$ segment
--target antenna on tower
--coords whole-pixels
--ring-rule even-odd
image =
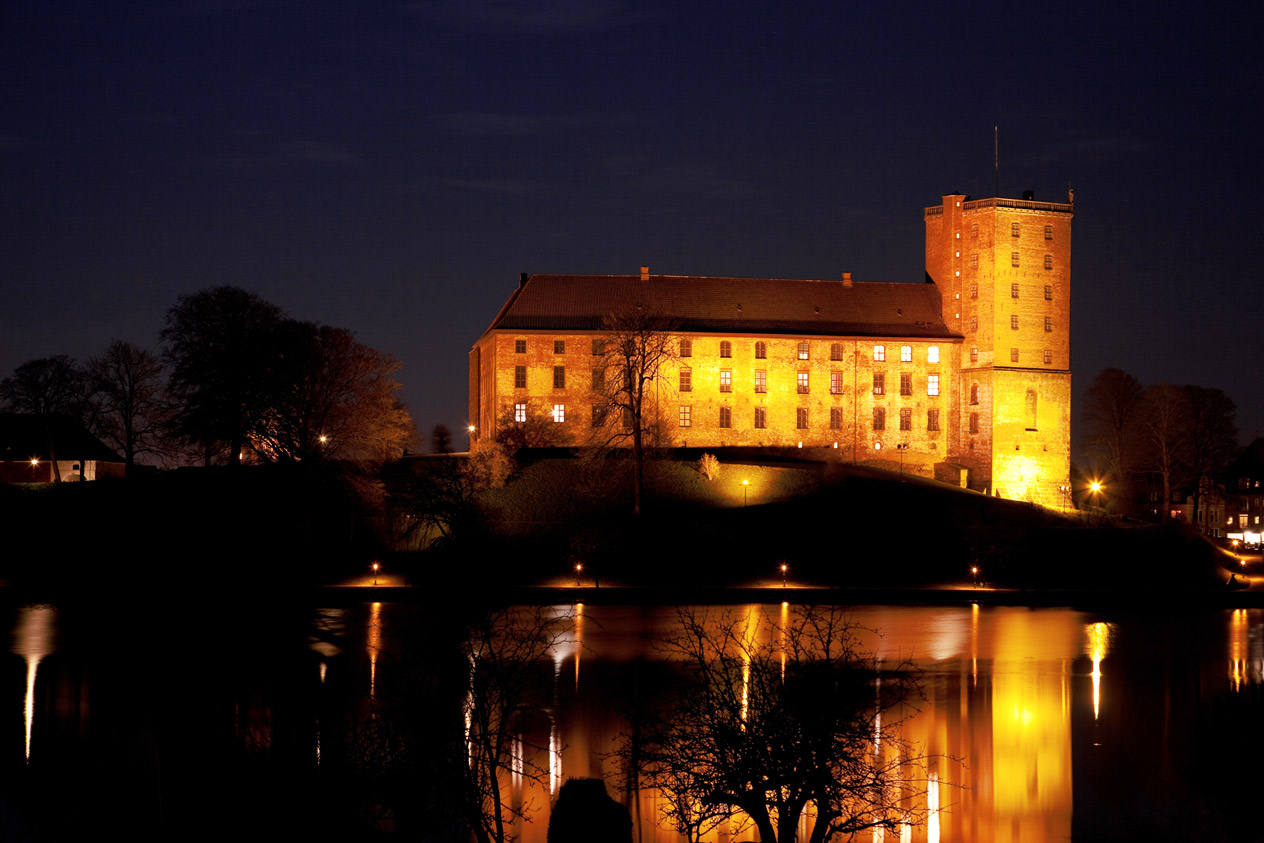
[[[1000,198],[999,181],[999,137],[998,126],[994,126],[994,168],[995,190],[994,196]]]

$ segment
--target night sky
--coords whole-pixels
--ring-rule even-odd
[[[402,361],[403,395],[423,433],[440,421],[457,430],[466,424],[467,352],[514,288],[520,272],[681,274],[826,278],[920,282],[923,277],[923,209],[949,192],[994,196],[993,127],[999,125],[1001,194],[1059,201],[1074,187],[1072,366],[1077,398],[1100,368],[1116,365],[1141,379],[1221,387],[1237,402],[1242,441],[1264,434],[1264,398],[1259,387],[1260,249],[1264,242],[1264,179],[1259,110],[1264,100],[1263,15],[1246,4],[1020,4],[973,12],[913,3],[714,3],[581,0],[404,3],[242,0],[8,3],[0,15],[0,376],[31,358],[63,353],[87,359],[117,337],[158,350],[164,315],[179,295],[222,283],[247,287],[299,317],[344,327]]]

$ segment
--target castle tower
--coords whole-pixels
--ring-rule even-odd
[[[927,277],[940,288],[945,323],[965,337],[960,358],[960,381],[952,421],[957,427],[959,446],[954,460],[970,469],[970,487],[1006,498],[1060,507],[1069,505],[1069,465],[1071,380],[1069,352],[1071,229],[1073,204],[999,198],[972,200],[961,194],[944,195],[941,205],[925,208],[925,262]]]

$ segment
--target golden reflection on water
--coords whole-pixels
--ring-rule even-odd
[[[1109,652],[1113,629],[1112,625],[1101,622],[1085,624],[1085,650],[1092,662],[1092,684],[1094,721],[1099,720],[1101,700],[1100,694],[1101,662]]]
[[[24,702],[25,758],[29,763],[31,751],[31,741],[34,717],[35,685],[39,665],[43,658],[53,652],[53,633],[56,611],[47,605],[20,608],[15,631],[15,650],[26,660],[26,689]]]

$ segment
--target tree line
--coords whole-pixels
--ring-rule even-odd
[[[125,340],[115,340],[101,353],[82,363],[64,354],[28,361],[0,382],[0,407],[9,412],[71,417],[121,454],[129,470],[139,462],[168,466],[189,463],[238,465],[247,462],[277,463],[339,459],[378,460],[398,456],[416,440],[409,410],[397,399],[399,360],[360,343],[350,330],[296,319],[256,294],[235,286],[218,286],[180,297],[166,313],[159,354]]]
[[[1086,430],[1085,445],[1114,506],[1129,514],[1139,510],[1138,492],[1151,485],[1161,497],[1157,515],[1162,522],[1168,522],[1173,493],[1186,490],[1192,499],[1195,522],[1200,502],[1208,493],[1216,494],[1216,480],[1239,451],[1235,404],[1222,390],[1203,386],[1162,383],[1144,386],[1133,376],[1114,367],[1099,372],[1086,392],[1082,418]]]

